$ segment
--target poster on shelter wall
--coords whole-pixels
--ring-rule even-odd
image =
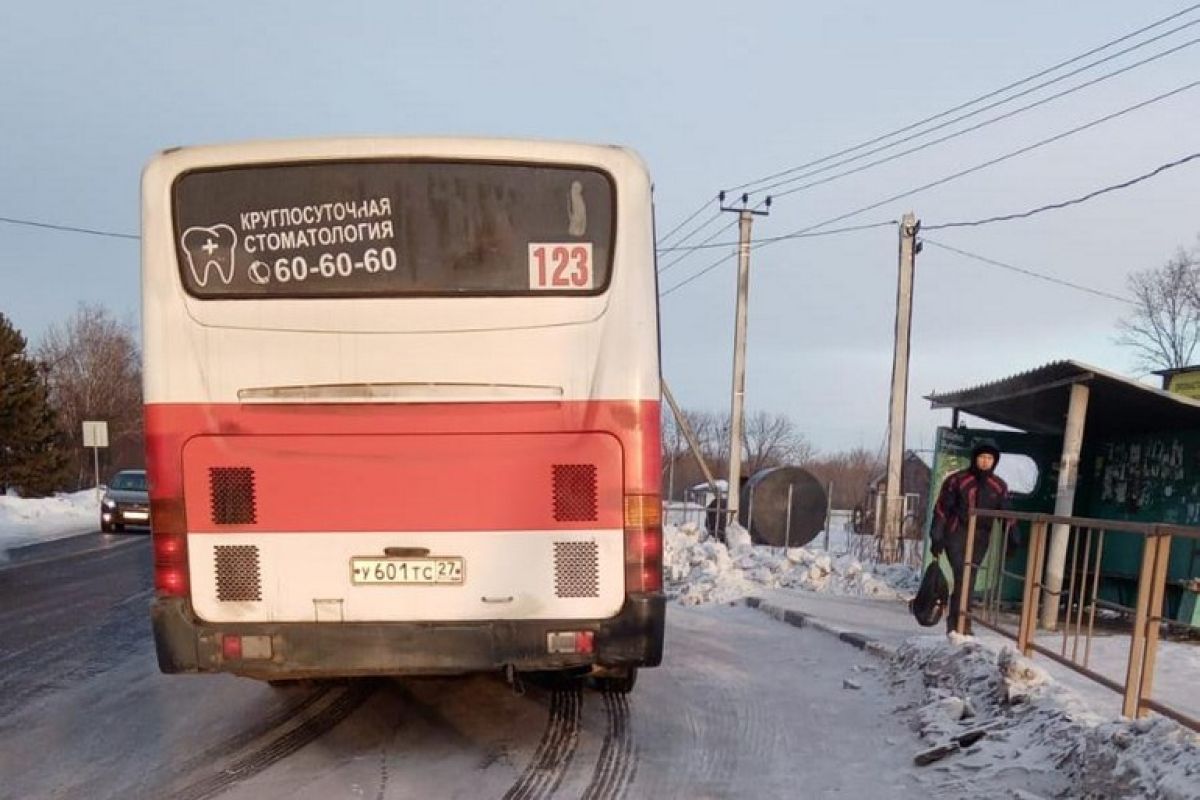
[[[1090,516],[1146,522],[1162,522],[1185,525],[1200,525],[1200,436],[1194,430],[1113,438],[1104,440],[1089,448],[1082,477],[1088,485],[1086,512]]]

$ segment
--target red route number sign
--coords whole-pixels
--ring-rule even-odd
[[[584,291],[593,289],[595,285],[592,243],[529,243],[528,248],[529,288],[535,291]]]

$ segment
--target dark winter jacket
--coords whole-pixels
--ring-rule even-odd
[[[971,466],[948,476],[943,483],[935,506],[931,532],[931,542],[939,549],[956,537],[965,537],[971,510],[1006,510],[1010,508],[1008,488],[1005,482],[994,474],[994,470],[982,471],[975,467],[975,459],[982,452],[990,452],[999,463],[999,453],[995,448],[986,445],[976,448],[971,457]],[[977,532],[988,531],[993,521],[990,517],[979,516],[976,527]]]

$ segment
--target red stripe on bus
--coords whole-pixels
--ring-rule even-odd
[[[618,528],[622,525],[622,494],[660,492],[659,403],[650,401],[580,401],[556,403],[246,405],[236,404],[150,404],[146,406],[147,463],[153,498],[183,498],[190,531],[479,530]],[[251,467],[255,478],[255,524],[218,524],[212,517],[209,467]],[[596,464],[596,519],[579,519],[579,512],[554,508],[553,464]]]

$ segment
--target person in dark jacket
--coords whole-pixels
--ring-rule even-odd
[[[969,516],[972,510],[1006,510],[1010,507],[1007,483],[993,473],[1000,459],[1000,452],[992,445],[984,444],[973,449],[969,468],[948,475],[943,483],[935,507],[931,531],[931,554],[935,560],[945,551],[952,568],[954,585],[950,595],[949,614],[947,618],[947,631],[954,631],[957,625],[963,577]],[[970,595],[973,591],[979,565],[985,558],[990,542],[990,533],[995,519],[981,514],[977,519],[973,547]],[[966,633],[972,634],[969,617],[966,622]]]

